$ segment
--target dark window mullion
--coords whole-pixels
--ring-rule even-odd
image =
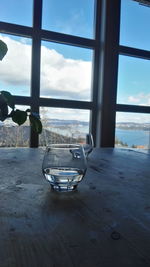
[[[117,104],[116,107],[116,111],[121,112],[130,112],[134,113],[132,112],[139,113],[150,113],[150,106],[143,106],[133,105],[121,104]]]
[[[124,46],[120,45],[119,47],[119,51],[120,55],[122,55],[134,57],[146,59],[148,59],[149,61],[150,57],[150,51],[139,49],[131,47]]]
[[[31,38],[33,33],[33,29],[31,27],[25,26],[14,24],[9,23],[5,22],[0,22],[0,32],[2,33],[14,35],[20,36],[27,37]]]
[[[39,113],[39,105],[40,85],[40,62],[41,44],[41,40],[40,35],[42,19],[42,0],[34,0],[33,15],[33,30],[32,49],[32,57],[31,84],[31,103],[32,101],[31,108],[33,112],[35,112]],[[38,134],[36,134],[31,128],[30,143],[30,147],[38,147]]]
[[[104,52],[103,74],[101,84],[102,82],[102,95],[101,104],[102,102],[101,111],[101,130],[100,145],[103,147],[113,147],[115,140],[115,121],[116,107],[117,85],[118,64],[119,42],[120,18],[120,0],[111,1],[109,0],[102,0],[103,4],[106,5],[105,22],[105,32],[104,47],[101,48],[104,49]],[[103,13],[104,15],[104,10]]]
[[[70,100],[58,99],[44,98],[40,98],[39,102],[40,106],[51,107],[65,108],[82,109],[86,109],[91,110],[93,106],[93,103],[92,102],[84,101]]]
[[[75,36],[67,34],[56,32],[51,31],[43,30],[41,32],[41,39],[45,41],[56,42],[63,44],[79,46],[86,48],[91,48],[95,47],[95,40],[82,37]]]
[[[99,91],[100,71],[100,65],[101,49],[100,45],[101,33],[101,14],[102,16],[101,9],[101,0],[97,0],[96,2],[95,0],[95,20],[94,27],[95,41],[96,45],[94,49],[93,58],[93,76],[92,93],[93,109],[92,109],[90,122],[91,132],[92,132],[95,145],[99,145],[97,143],[97,137],[99,134]]]

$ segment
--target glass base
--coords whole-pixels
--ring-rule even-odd
[[[74,191],[77,187],[77,185],[67,186],[52,185],[51,186],[52,190],[60,192],[69,192]]]

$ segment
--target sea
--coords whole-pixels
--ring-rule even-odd
[[[117,139],[118,139],[124,143],[125,143],[130,147],[134,145],[137,146],[146,146],[150,147],[150,131],[138,130],[132,130],[118,129],[117,127],[115,135]]]
[[[120,141],[126,144],[130,147],[134,145],[135,146],[142,146],[150,148],[150,131],[138,130],[129,130],[116,128],[115,137]],[[88,131],[88,127],[78,126],[80,127],[72,127],[72,129],[71,130],[66,127],[65,129],[57,128],[51,128],[51,130],[57,133],[69,136],[70,135],[72,135],[72,137],[82,136],[84,137]]]

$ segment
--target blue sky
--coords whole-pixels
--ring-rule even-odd
[[[123,45],[129,46],[141,49],[150,50],[150,26],[149,28],[150,20],[150,7],[147,7],[139,4],[135,1],[131,0],[122,0],[121,3],[121,23],[120,40],[120,44]]]
[[[89,38],[93,38],[94,0],[78,0],[74,1],[68,0],[43,0],[43,16],[42,27],[45,29]],[[117,103],[144,105],[150,105],[150,61],[131,57],[119,56],[118,89]],[[137,48],[148,50],[150,50],[150,31],[149,26],[150,8],[140,5],[136,2],[131,0],[122,0],[121,24],[120,39],[120,44]],[[50,50],[56,51],[57,62],[61,60],[61,63],[65,65],[62,71],[62,75],[66,69],[73,71],[73,67],[71,65],[75,64],[75,71],[77,71],[77,65],[82,69],[84,79],[80,82],[79,78],[76,82],[76,88],[80,87],[82,83],[86,83],[83,87],[83,92],[87,87],[90,92],[90,78],[87,83],[85,82],[87,69],[88,76],[90,76],[90,68],[89,64],[92,60],[92,51],[89,49],[80,48],[52,43],[42,42],[42,45]],[[5,21],[28,26],[32,26],[32,0],[1,0],[0,5],[0,13],[1,21]],[[11,87],[18,95],[19,85],[24,95],[29,95],[29,90],[30,84],[26,77],[23,78],[24,84],[12,82],[12,83],[1,80],[0,86],[7,90]],[[26,46],[28,52],[31,41],[25,38],[21,38],[8,36]],[[58,90],[59,94],[61,90],[61,81],[64,82],[62,77],[59,77],[59,83],[55,84],[53,83],[53,89],[54,91],[56,86],[60,87]],[[45,68],[46,64],[48,65],[47,59],[42,59],[43,63],[43,72],[44,78],[47,74]],[[22,60],[27,61],[30,69],[30,63],[31,55],[29,51],[29,57]],[[56,74],[58,69],[50,66],[51,71]],[[67,86],[68,90],[71,90],[71,81]],[[91,99],[88,91],[87,101]],[[25,85],[25,80],[29,84]],[[72,94],[73,99],[76,97]],[[78,90],[74,93],[78,94]],[[67,88],[65,93],[67,95]]]
[[[117,103],[126,104],[146,105],[150,105],[150,60],[145,60],[137,58],[124,56],[120,56],[119,59],[118,84],[118,92]],[[150,8],[140,5],[137,2],[129,0],[122,0],[121,17],[120,42],[120,44],[136,48],[143,49],[150,51],[150,30],[149,26],[150,12]]]
[[[43,0],[43,13],[42,28],[44,29],[66,33],[80,36],[91,37],[93,36],[93,28],[92,30],[93,22],[94,4],[94,0],[78,0],[74,1],[66,0],[60,1],[62,0]],[[27,26],[32,26],[32,13],[33,1],[31,0],[1,0],[1,20],[4,21]]]

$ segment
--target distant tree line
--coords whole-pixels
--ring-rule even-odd
[[[4,125],[0,126],[0,147],[29,147],[30,127],[28,126],[2,126]],[[39,136],[39,146],[45,146],[49,144],[56,143],[82,143],[84,142],[84,138],[80,137],[76,138],[72,136],[74,135],[66,136],[62,135],[46,129],[43,129],[42,133]]]
[[[129,147],[127,143],[120,140],[116,137],[115,142],[116,145],[123,147]],[[137,148],[137,146],[133,144],[131,147],[132,148]]]

